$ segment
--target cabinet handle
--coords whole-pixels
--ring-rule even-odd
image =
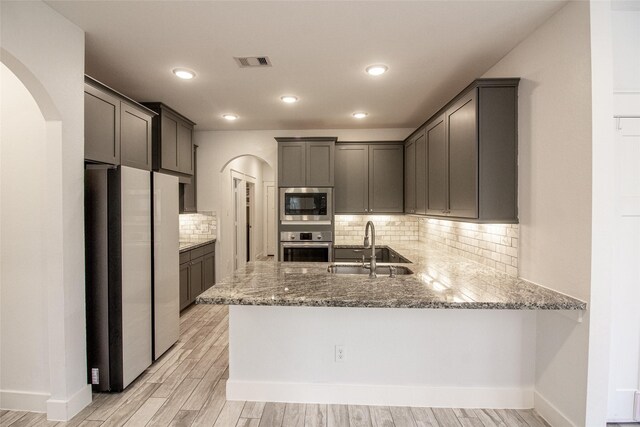
[[[366,208],[363,210],[366,212],[368,212],[368,209]]]

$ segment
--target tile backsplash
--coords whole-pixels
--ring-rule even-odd
[[[179,221],[180,235],[179,237],[181,242],[199,242],[213,239],[217,237],[217,219],[215,213],[209,212],[199,212],[201,213],[187,214],[179,214]]]
[[[380,243],[398,241],[417,241],[419,238],[419,233],[418,218],[409,216],[399,215],[335,215],[335,243],[346,242],[359,241],[363,239],[367,221],[372,220],[376,230],[376,240]]]
[[[519,228],[518,224],[478,224],[435,219],[419,218],[419,240],[430,244],[455,254],[475,261],[514,276],[518,276],[518,254]]]

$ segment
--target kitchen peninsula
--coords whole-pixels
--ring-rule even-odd
[[[373,280],[366,275],[340,275],[327,272],[328,263],[298,263],[254,262],[239,270],[199,296],[196,303],[230,304],[230,372],[226,398],[235,400],[281,401],[455,407],[529,408],[533,406],[537,310],[562,310],[574,314],[577,323],[586,303],[419,242],[393,242],[390,247],[413,262],[404,264],[415,273],[391,278],[383,273]]]

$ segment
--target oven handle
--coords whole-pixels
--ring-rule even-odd
[[[320,248],[329,248],[332,246],[332,242],[282,242],[281,245],[284,248],[300,247],[315,248],[313,247]]]

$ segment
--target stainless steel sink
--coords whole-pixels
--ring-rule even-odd
[[[332,274],[345,274],[368,275],[370,270],[360,265],[345,265],[336,264],[328,266],[327,271]],[[413,274],[413,271],[406,267],[400,266],[378,265],[376,268],[376,272],[380,277],[389,276],[391,273],[391,267],[395,267],[395,275],[404,275]]]

